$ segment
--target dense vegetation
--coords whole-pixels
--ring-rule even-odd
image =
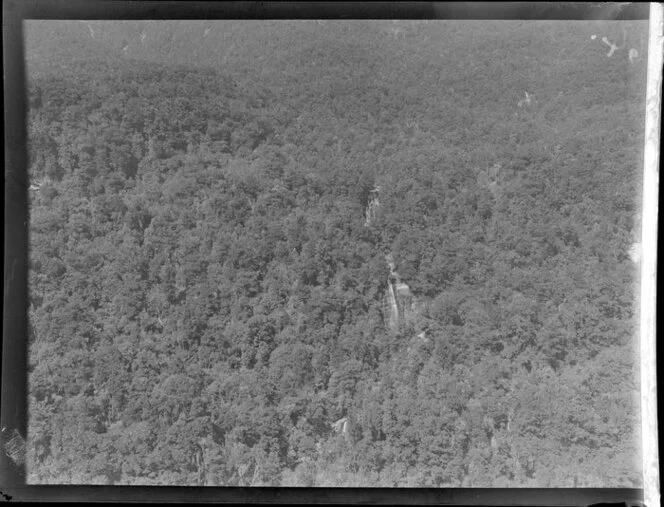
[[[593,33],[619,40],[622,28],[612,23],[460,22],[263,22],[231,23],[127,23],[29,22],[27,36],[31,192],[29,481],[36,483],[73,483],[342,486],[640,486],[636,294],[637,266],[627,254],[639,233],[645,59],[628,62],[625,48],[610,59]],[[387,254],[413,294],[397,329],[389,327]],[[380,186],[380,205],[367,225],[365,210],[373,187]],[[644,23],[623,23],[629,43],[636,46]],[[516,107],[526,90],[537,98],[530,105]]]

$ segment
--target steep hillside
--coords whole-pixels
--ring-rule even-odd
[[[195,484],[201,485],[638,487],[640,483],[635,289],[638,266],[629,254],[638,236],[645,71],[645,55],[629,60],[627,48],[638,46],[645,23],[282,21],[246,22],[34,22],[27,23],[31,197],[30,481],[40,483]],[[623,43],[610,57],[602,38]]]

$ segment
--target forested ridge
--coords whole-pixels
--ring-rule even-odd
[[[30,262],[29,482],[257,486],[640,487],[637,264],[629,253],[639,236],[646,50],[638,44],[647,23],[307,21],[205,22],[30,22],[26,24],[29,114]],[[625,40],[643,54],[631,62],[623,49],[612,57],[590,34]]]

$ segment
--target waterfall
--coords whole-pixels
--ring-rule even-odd
[[[366,209],[365,214],[365,227],[369,227],[374,220],[375,220],[378,208],[380,207],[379,197],[380,187],[376,185],[369,193],[369,198]]]
[[[390,269],[390,273],[388,277],[388,291],[386,304],[389,317],[388,323],[390,328],[394,331],[398,330],[402,322],[406,322],[413,318],[416,318],[420,311],[420,304],[411,291],[409,286],[401,280],[400,276],[396,270],[396,266],[392,254],[387,254],[385,258]]]
[[[386,296],[385,313],[389,315],[388,324],[392,331],[398,331],[402,320],[409,318],[418,313],[415,307],[416,301],[408,285],[402,281],[396,270],[396,266],[392,254],[388,253],[385,258],[390,270],[388,278],[388,292]],[[370,190],[365,215],[365,227],[369,227],[376,218],[378,208],[380,207],[379,198],[380,186],[376,185]]]
[[[391,275],[388,279],[389,305],[389,326],[393,331],[397,331],[399,326],[399,310],[397,301],[396,296],[396,292],[394,288],[394,282]]]

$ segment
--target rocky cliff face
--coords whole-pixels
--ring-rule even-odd
[[[384,313],[387,317],[387,321],[390,328],[395,332],[399,330],[401,325],[417,317],[421,304],[413,294],[410,288],[401,278],[397,270],[392,254],[388,253],[385,258],[390,270],[387,284],[388,288],[385,297],[385,304]],[[369,193],[368,199],[365,211],[365,226],[369,227],[375,222],[380,206],[379,196],[380,190],[380,186],[376,185]]]
[[[376,185],[370,192],[368,202],[365,213],[365,227],[369,227],[377,217],[377,213],[380,207],[379,197],[380,187]]]
[[[413,294],[410,288],[406,283],[402,281],[397,271],[392,255],[388,253],[386,260],[390,269],[390,273],[388,277],[388,292],[386,295],[386,313],[388,316],[389,327],[394,331],[398,331],[404,323],[410,322],[418,317],[421,305],[417,298]]]

